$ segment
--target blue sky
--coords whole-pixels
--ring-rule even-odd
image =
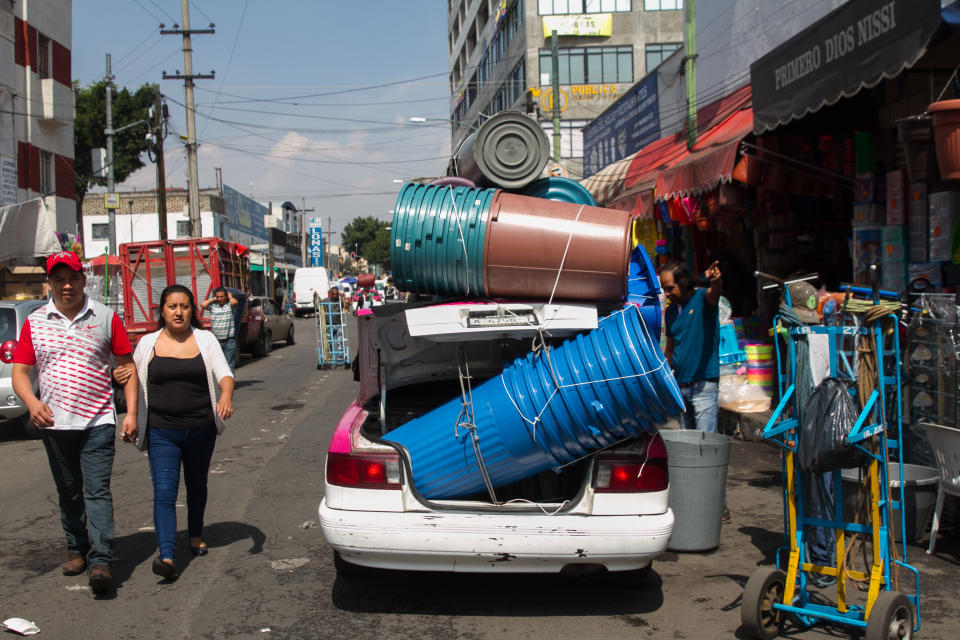
[[[370,215],[388,221],[402,178],[443,174],[449,152],[449,126],[444,122],[410,123],[412,115],[441,120],[449,117],[446,3],[439,0],[340,2],[310,0],[190,0],[191,28],[205,28],[214,21],[216,34],[193,36],[193,74],[216,72],[215,80],[196,80],[197,126],[200,188],[216,185],[214,167],[221,167],[224,183],[261,201],[302,201],[337,232],[354,217]],[[183,82],[162,79],[162,72],[183,71],[182,38],[159,34],[159,24],[181,23],[180,0],[73,0],[72,76],[84,86],[104,77],[106,53],[111,53],[116,84],[134,90],[146,83],[159,83],[171,110],[171,132],[166,140],[167,186],[186,187],[186,158],[179,135],[186,135]],[[155,188],[155,169],[149,164],[118,186],[118,190]]]

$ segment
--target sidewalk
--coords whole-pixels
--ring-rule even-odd
[[[670,629],[682,637],[746,637],[740,628],[740,601],[746,582],[759,566],[774,566],[777,549],[784,546],[784,515],[780,450],[776,445],[757,443],[752,435],[766,423],[769,413],[724,415],[727,424],[739,429],[741,437],[733,438],[727,482],[727,501],[732,513],[732,523],[722,526],[720,547],[704,553],[679,553],[668,551],[654,562],[654,567],[661,578],[664,602],[689,602],[691,610],[689,620],[650,620],[658,629]],[[960,539],[956,527],[941,528],[935,556],[925,554],[929,531],[928,523],[920,540],[907,544],[907,562],[920,572],[921,616],[922,625],[916,637],[948,639],[957,636],[956,620],[960,618],[960,598],[956,597],[957,582],[960,577]],[[793,638],[855,637],[852,627],[836,625],[816,625],[805,631],[789,626],[786,634]],[[848,582],[848,602],[864,605],[866,595]],[[908,572],[901,570],[901,592],[914,593],[914,582],[907,580]],[[836,601],[836,587],[820,590],[821,595],[832,602]],[[856,568],[863,568],[863,560],[857,557]]]

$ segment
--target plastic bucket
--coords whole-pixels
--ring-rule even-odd
[[[673,533],[668,544],[669,549],[677,551],[704,551],[716,548],[720,544],[722,510],[724,499],[730,449],[730,438],[722,434],[697,430],[661,430],[660,434],[664,441],[668,452],[668,466],[670,483],[669,496],[669,506],[673,510],[675,518]]]
[[[487,235],[483,255],[484,282],[488,296],[549,299],[552,293],[555,300],[622,300],[626,292],[626,281],[631,250],[630,214],[626,212],[529,197],[498,191],[491,202],[486,228]]]
[[[476,440],[486,472],[495,487],[573,462],[582,456],[657,426],[683,410],[682,396],[655,339],[646,328],[636,307],[630,306],[600,320],[598,328],[549,350],[549,359],[544,351],[518,358],[498,376],[473,389],[472,395]],[[403,445],[408,454],[415,487],[428,500],[467,496],[484,490],[485,483],[475,450],[473,432],[461,420],[462,399],[458,397],[385,435],[385,439]]]
[[[929,525],[935,506],[939,480],[939,469],[918,465],[905,463],[903,466],[905,483],[903,506],[906,527],[907,541],[913,542],[923,537],[929,529]],[[860,483],[858,468],[841,469],[843,492],[844,519],[849,522],[861,521],[857,516],[857,501]],[[901,482],[898,463],[892,462],[887,464],[891,500],[900,500],[901,490]],[[893,521],[894,539],[898,542],[902,540],[902,528],[899,511],[891,511]],[[863,524],[870,524],[869,514]]]
[[[488,211],[495,191],[463,187],[407,183],[401,189],[396,202],[391,233],[391,262],[394,278],[401,290],[452,296],[481,295],[483,291],[482,271],[484,243]]]
[[[653,264],[643,246],[638,244],[631,252],[628,268],[627,291],[626,302],[638,305],[648,327],[653,335],[659,336],[661,323],[660,284]]]
[[[580,183],[572,179],[561,177],[548,177],[536,180],[525,187],[520,194],[525,196],[585,205],[595,207],[597,204],[592,194]]]

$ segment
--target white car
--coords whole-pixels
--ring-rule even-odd
[[[47,303],[43,300],[27,300],[23,301],[4,300],[0,302],[0,429],[21,429],[30,438],[40,438],[39,430],[29,421],[29,414],[23,403],[13,391],[12,380],[13,356],[24,322],[31,312]],[[35,391],[37,390],[35,373],[31,371]]]
[[[358,346],[360,393],[338,422],[326,459],[324,497],[318,510],[323,535],[333,550],[337,571],[346,576],[358,566],[408,570],[507,573],[541,573],[648,570],[652,560],[664,551],[673,530],[674,514],[668,507],[667,449],[655,431],[609,449],[587,455],[557,472],[551,470],[496,488],[496,502],[484,491],[457,499],[426,499],[414,485],[410,461],[404,447],[384,439],[392,430],[462,394],[458,374],[468,359],[472,384],[499,374],[506,363],[529,352],[539,326],[549,331],[552,341],[597,327],[597,308],[591,305],[459,303],[433,306],[398,304],[375,308],[373,314],[360,318]]]

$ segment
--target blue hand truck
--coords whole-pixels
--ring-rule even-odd
[[[339,299],[332,301],[315,301],[318,357],[317,369],[327,369],[342,365],[345,369],[351,367],[350,349],[344,321],[345,315],[341,301]]]
[[[767,640],[777,637],[789,622],[802,628],[819,623],[843,624],[865,631],[866,640],[908,639],[920,627],[919,571],[906,563],[906,535],[902,535],[902,548],[898,558],[893,519],[898,518],[901,532],[906,532],[902,500],[891,497],[887,460],[903,474],[900,366],[900,350],[896,316],[892,314],[894,330],[886,336],[881,321],[823,326],[819,325],[783,326],[780,314],[774,317],[774,329],[787,339],[775,338],[780,401],[758,439],[775,444],[782,449],[785,545],[778,550],[776,567],[760,567],[747,581],[741,603],[741,621],[746,634]],[[831,471],[834,495],[831,515],[816,514],[804,498],[804,482],[797,455],[803,434],[798,420],[800,409],[797,397],[797,341],[816,335],[826,336],[829,346],[829,376],[842,381],[852,396],[857,382],[857,343],[873,340],[877,363],[873,386],[860,391],[867,397],[843,444],[860,450],[865,459],[858,493],[868,498],[868,514],[864,522],[847,521],[844,514],[843,485],[840,469]],[[835,558],[831,565],[813,563],[808,544],[815,528],[833,533]],[[856,535],[864,536],[869,566],[860,571],[846,567],[848,552]],[[788,285],[795,283],[757,272],[756,277],[771,282],[763,288],[781,287],[785,307],[792,307]],[[900,568],[913,575],[912,595],[899,592]],[[867,584],[865,602],[855,603],[847,582]],[[873,305],[879,302],[877,288],[848,287],[848,294],[872,294]],[[887,427],[896,425],[895,438]],[[844,313],[842,322],[854,318]],[[835,588],[824,586],[835,580]]]

